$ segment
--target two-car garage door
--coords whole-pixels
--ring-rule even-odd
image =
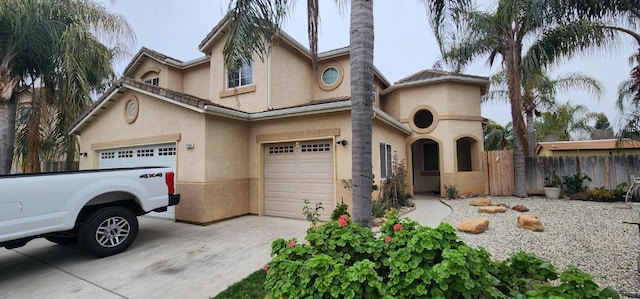
[[[324,210],[321,210],[322,219],[326,220],[333,210],[334,206],[334,199],[333,148],[331,139],[330,140],[312,141],[271,144],[264,145],[265,183],[265,215],[305,219],[302,211],[305,199],[310,201],[309,207],[313,208],[317,202],[321,202]]]
[[[175,171],[176,159],[176,147],[175,143],[141,146],[121,148],[107,149],[99,151],[98,155],[98,168],[102,169],[111,168],[121,168],[145,166],[165,166],[172,167]],[[152,212],[148,215],[174,219],[175,217],[175,206],[168,207],[167,212],[161,213]]]

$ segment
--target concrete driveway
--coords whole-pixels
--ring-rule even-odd
[[[174,222],[169,220],[143,216],[139,217],[140,227],[137,239],[127,251],[111,257],[96,259],[83,252],[77,245],[63,246],[40,239],[33,240],[26,246],[12,250],[0,249],[0,297],[7,298],[208,298],[224,290],[230,285],[260,268],[270,260],[270,245],[273,240],[282,237],[303,239],[309,225],[307,221],[269,217],[245,216],[206,226],[200,226]]]

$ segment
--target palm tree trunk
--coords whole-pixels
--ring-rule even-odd
[[[14,144],[17,96],[13,93],[11,97],[6,101],[0,100],[0,174],[9,174],[11,170],[13,158]]]
[[[519,197],[526,197],[526,182],[525,161],[524,150],[526,142],[525,131],[525,126],[523,116],[522,95],[520,90],[521,84],[520,79],[520,66],[521,48],[516,45],[513,35],[507,35],[507,51],[505,51],[504,59],[507,73],[507,83],[509,92],[514,139],[514,184],[515,182],[514,196]]]
[[[357,223],[368,227],[371,222],[371,213],[372,203],[371,199],[372,165],[372,150],[373,86],[374,82],[373,73],[373,57],[374,41],[373,18],[373,0],[351,0],[350,35],[351,100],[352,136],[352,178],[353,220]]]
[[[536,143],[535,138],[534,117],[534,111],[530,109],[527,109],[525,113],[526,113],[526,122],[528,145],[528,149],[527,156],[530,157],[535,157],[535,149]]]

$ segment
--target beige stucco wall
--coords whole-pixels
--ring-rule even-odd
[[[481,109],[480,101],[481,95],[479,87],[472,85],[456,83],[435,83],[437,84],[423,85],[399,89],[384,96],[382,101],[384,110],[415,131],[408,139],[407,150],[411,149],[411,144],[422,139],[431,139],[439,143],[440,157],[440,175],[439,179],[441,188],[444,184],[457,185],[462,193],[484,193],[484,176],[481,163],[483,143]],[[473,157],[473,171],[458,172],[456,140],[464,137],[468,137],[475,141]],[[432,189],[434,182],[439,178],[431,173],[414,172],[410,176],[411,181],[415,175],[416,185],[422,185],[414,191],[421,192]],[[413,123],[413,114],[422,109],[427,109],[432,112],[434,119],[433,125],[425,129],[417,128]]]
[[[407,135],[383,122],[375,118],[373,123],[372,146],[372,164],[375,184],[376,183],[380,189],[382,187],[382,183],[385,179],[382,178],[380,164],[380,143],[390,144],[392,152],[393,152],[392,161],[394,161],[396,154],[398,159],[397,162],[404,163],[406,171],[410,172],[410,167],[407,168],[409,161],[407,157],[406,139]],[[380,191],[375,191],[372,197],[374,200],[380,198]],[[408,188],[411,188],[411,181],[407,180],[407,184]],[[406,190],[410,193],[411,193],[411,190]]]
[[[226,88],[226,70],[224,66],[223,54],[222,52],[224,45],[225,39],[222,39],[213,46],[210,53],[211,57],[210,72],[209,76],[210,80],[210,86],[209,91],[211,101],[229,108],[240,110],[246,112],[252,112],[267,111],[268,90],[267,85],[268,61],[263,61],[255,54],[252,71],[252,84],[240,87],[235,90]]]
[[[183,93],[189,94],[205,99],[209,99],[210,65],[207,61],[207,63],[203,63],[187,69],[183,70]]]
[[[314,94],[313,98],[317,100],[332,98],[334,97],[347,96],[351,94],[350,89],[350,65],[348,55],[335,58],[319,61],[317,78],[318,80],[314,87]],[[324,70],[332,65],[334,67],[338,70],[339,76],[338,82],[341,82],[335,87],[327,87],[323,85],[321,77]]]
[[[269,106],[276,109],[305,104],[309,103],[313,97],[313,89],[314,85],[311,65],[309,59],[301,54],[299,51],[289,46],[284,41],[273,47],[272,52],[270,57],[271,61],[270,79],[271,85],[271,96]]]

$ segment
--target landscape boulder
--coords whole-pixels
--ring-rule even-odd
[[[495,214],[496,213],[502,213],[506,212],[507,208],[502,206],[482,206],[478,208],[478,212],[481,213]]]
[[[513,207],[512,206],[512,210],[514,210],[520,212],[528,212],[529,210],[526,206],[522,205],[517,205]]]
[[[544,231],[544,227],[537,216],[533,215],[522,215],[518,216],[517,226],[520,228],[528,229],[534,231],[540,231],[540,232]]]
[[[478,218],[466,220],[461,223],[457,226],[458,231],[466,232],[467,233],[476,234],[481,233],[487,230],[489,225],[489,219],[485,217],[481,217],[483,218]]]
[[[487,198],[478,199],[470,202],[470,205],[473,206],[489,206],[493,203],[492,202],[491,198],[487,197]]]

